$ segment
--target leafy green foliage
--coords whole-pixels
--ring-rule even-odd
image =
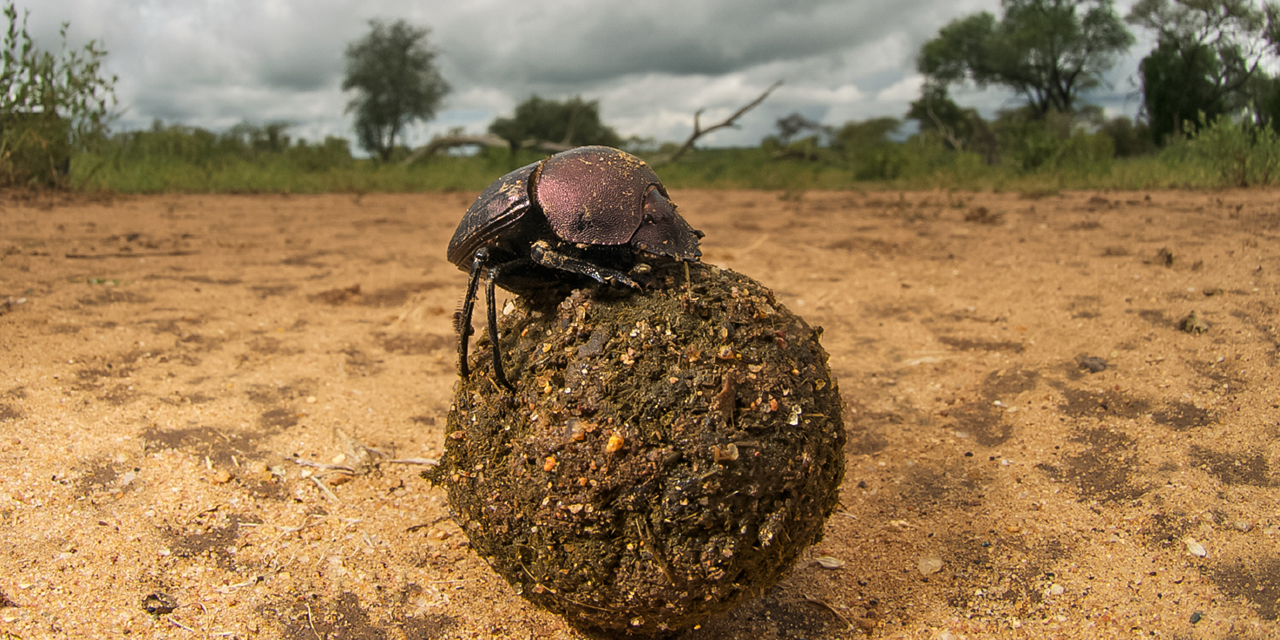
[[[286,124],[272,123],[263,126],[242,123],[221,134],[198,128],[175,125],[167,126],[157,121],[149,130],[118,133],[87,152],[77,154],[72,163],[73,183],[83,190],[109,190],[128,193],[184,192],[277,192],[292,193],[451,190],[481,190],[497,176],[540,158],[545,154],[486,149],[474,157],[441,158],[427,165],[403,166],[374,159],[353,159],[348,140],[332,136],[315,143],[289,137]]]
[[[197,128],[178,125],[166,126],[157,120],[149,130],[119,133],[96,145],[92,152],[83,154],[76,159],[76,182],[87,188],[101,187],[127,191],[162,191],[198,182],[198,177],[211,181],[215,175],[260,174],[264,176],[276,172],[299,174],[321,174],[350,168],[355,165],[347,139],[330,137],[317,144],[291,140],[286,123],[270,123],[264,126],[241,123],[220,134]],[[253,190],[261,187],[246,185],[243,189]]]
[[[109,106],[114,105],[114,78],[103,77],[101,66],[107,52],[92,40],[81,49],[66,51],[66,22],[59,31],[64,45],[60,56],[36,48],[26,28],[27,12],[20,20],[15,6],[9,1],[2,11],[8,23],[0,50],[0,185],[28,184],[55,186],[66,184],[73,149],[84,147],[105,132]]]
[[[1126,116],[1120,116],[1103,122],[1099,130],[1109,136],[1113,141],[1116,158],[1124,158],[1153,154],[1158,150],[1153,141],[1148,124],[1144,122],[1136,122]]]
[[[1254,100],[1249,90],[1260,88],[1257,82],[1266,78],[1259,66],[1266,53],[1277,44],[1276,6],[1269,3],[1260,7],[1250,0],[1139,0],[1126,18],[1127,22],[1147,28],[1157,33],[1158,45],[1139,63],[1144,105],[1155,141],[1164,143],[1172,136],[1193,132],[1200,122],[1214,122],[1223,114],[1238,112]]]
[[[1202,161],[1214,170],[1225,185],[1239,187],[1280,183],[1280,136],[1270,127],[1253,126],[1229,117],[1221,117],[1211,122],[1202,119],[1197,134],[1180,146],[1186,148],[1176,150]]]
[[[760,145],[776,159],[799,159],[811,161],[818,160],[820,155],[824,153],[824,142],[831,142],[836,132],[831,128],[809,119],[796,111],[776,120],[777,133],[764,138]]]
[[[552,100],[533,95],[517,106],[513,118],[497,118],[489,127],[489,132],[508,141],[513,150],[540,142],[551,142],[569,145],[601,145],[617,147],[623,143],[616,131],[601,122],[598,101],[584,101],[580,96],[563,101]]]
[[[906,119],[917,121],[921,131],[936,135],[952,149],[958,151],[969,150],[981,153],[991,165],[999,159],[995,138],[986,122],[975,109],[961,107],[952,100],[945,84],[930,82],[923,87],[921,98],[911,103]]]
[[[836,132],[833,145],[851,165],[856,179],[863,180],[880,180],[897,178],[902,173],[904,162],[901,146],[892,139],[903,123],[896,118],[883,117],[847,123]]]
[[[1099,85],[1103,75],[1135,40],[1114,12],[1112,0],[1002,0],[1003,15],[998,22],[991,13],[983,12],[955,20],[943,27],[936,38],[925,44],[917,60],[917,67],[932,84],[945,86],[970,80],[980,87],[1003,84],[1024,96],[1036,114],[1042,115],[1052,111],[1069,112],[1075,109],[1079,93]]]
[[[1089,122],[1090,111],[1079,114],[1048,113],[1040,117],[1028,108],[1002,112],[993,127],[1000,144],[1001,154],[1006,163],[1022,171],[1047,170],[1051,171],[1068,170],[1080,172],[1105,173],[1109,171],[1115,154],[1114,141],[1106,133],[1088,131],[1097,124]]]
[[[371,32],[364,38],[349,45],[346,51],[347,71],[342,87],[343,91],[354,90],[358,93],[348,104],[348,112],[354,111],[356,115],[355,127],[361,147],[385,161],[390,160],[404,129],[414,121],[432,119],[450,88],[437,69],[435,62],[436,52],[428,47],[426,41],[429,30],[412,26],[401,19],[389,25],[374,19],[370,22]]]

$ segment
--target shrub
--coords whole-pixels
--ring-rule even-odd
[[[60,32],[63,44],[61,57],[36,49],[26,27],[27,13],[20,20],[14,4],[10,2],[2,9],[8,24],[0,44],[0,186],[21,185],[65,186],[69,181],[70,162],[74,148],[83,148],[105,132],[109,104],[114,104],[114,79],[101,76],[101,64],[107,53],[92,40],[80,50],[66,51],[66,22]]]
[[[1200,128],[1193,137],[1184,144],[1189,155],[1206,163],[1226,185],[1239,187],[1270,184],[1280,179],[1280,138],[1270,126],[1251,126],[1230,117],[1220,117],[1206,124],[1202,115]]]

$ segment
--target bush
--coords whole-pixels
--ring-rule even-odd
[[[1185,145],[1188,154],[1208,164],[1225,185],[1240,187],[1271,184],[1280,178],[1276,171],[1280,168],[1280,138],[1270,126],[1251,126],[1226,116],[1220,117],[1206,125],[1202,115],[1199,130]]]
[[[14,3],[10,2],[2,9],[8,24],[0,44],[0,186],[21,185],[66,186],[69,182],[69,171],[73,149],[85,147],[105,132],[109,104],[114,104],[114,79],[101,76],[101,63],[106,54],[93,40],[80,50],[66,51],[66,22],[61,31],[64,53],[61,57],[36,49],[26,27],[27,13],[20,22]]]
[[[69,175],[72,150],[69,121],[54,114],[22,112],[0,113],[0,186],[33,185],[57,186],[66,184]]]

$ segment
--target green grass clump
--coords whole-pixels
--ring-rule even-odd
[[[1061,139],[1027,139],[1002,147],[997,158],[951,149],[935,138],[920,134],[903,142],[842,149],[816,147],[799,154],[776,147],[705,149],[685,155],[679,162],[663,164],[657,152],[648,157],[668,188],[799,190],[945,189],[1048,192],[1065,189],[1114,189],[1209,188],[1280,182],[1276,136],[1250,134],[1229,123],[1214,123],[1195,139],[1178,141],[1158,153],[1117,159],[1110,139],[1104,134],[1076,133]],[[283,135],[283,127],[243,125],[221,135],[197,129],[157,125],[150,130],[117,135],[72,159],[72,184],[81,190],[126,193],[285,193],[479,191],[504,173],[546,156],[538,152],[486,149],[475,155],[435,157],[407,164],[352,158],[347,141],[333,137],[319,143],[293,142]]]

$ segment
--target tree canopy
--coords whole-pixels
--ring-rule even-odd
[[[509,118],[497,118],[489,127],[490,132],[508,141],[512,149],[520,148],[527,142],[550,142],[569,146],[592,145],[619,146],[622,138],[612,129],[601,122],[598,101],[585,101],[579,96],[562,101],[541,98],[537,95],[533,95],[516,106],[515,114]]]
[[[1024,96],[1035,113],[1042,115],[1052,111],[1069,112],[1075,109],[1080,92],[1099,86],[1105,73],[1135,40],[1115,13],[1112,0],[1002,0],[1003,16],[998,20],[987,11],[954,20],[940,30],[938,36],[924,45],[917,60],[917,67],[927,77],[929,85],[944,86],[971,81],[980,87],[1003,85]]]
[[[356,96],[349,102],[347,111],[356,113],[355,127],[360,146],[384,160],[388,160],[406,127],[416,120],[428,120],[433,117],[450,88],[439,72],[435,62],[436,52],[427,45],[428,29],[413,26],[402,20],[389,24],[373,19],[370,33],[362,39],[350,44],[346,50],[347,68],[342,89],[357,91]]]
[[[1244,108],[1251,99],[1250,90],[1267,83],[1259,66],[1267,52],[1274,52],[1278,40],[1276,18],[1280,11],[1274,3],[1258,4],[1249,0],[1139,0],[1126,18],[1127,22],[1155,31],[1158,44],[1141,62],[1139,68],[1145,109],[1157,142],[1172,133],[1182,132],[1187,122],[1194,126],[1202,120],[1211,121],[1224,114]]]

